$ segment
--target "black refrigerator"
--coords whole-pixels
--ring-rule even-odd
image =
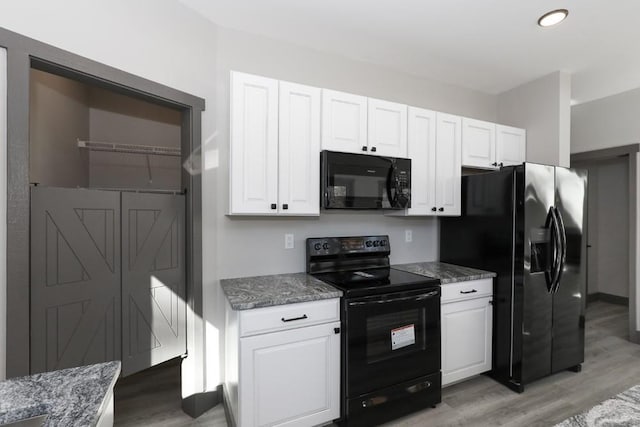
[[[493,271],[497,273],[494,288],[493,364],[491,374],[495,379],[520,392],[532,381],[566,369],[579,371],[584,360],[584,351],[586,279],[586,211],[587,171],[528,163],[518,166],[506,167],[498,171],[466,176],[462,180],[462,213],[460,217],[442,218],[440,225],[440,261]]]

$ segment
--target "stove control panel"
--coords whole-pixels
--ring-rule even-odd
[[[307,257],[319,256],[355,254],[379,253],[380,255],[389,254],[390,249],[388,236],[384,235],[382,236],[368,236],[346,237],[312,238],[307,238]]]

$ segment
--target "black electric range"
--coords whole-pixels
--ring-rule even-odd
[[[372,268],[360,269],[353,271],[341,271],[321,273],[314,274],[315,277],[332,285],[342,290],[346,298],[350,298],[362,296],[368,296],[389,293],[423,289],[434,286],[437,287],[441,284],[439,280],[387,267],[380,267],[378,268]]]
[[[390,246],[388,236],[354,236],[356,237],[307,238],[307,272],[343,291],[341,303],[342,341],[342,399],[340,424],[352,426],[360,425],[369,426],[379,424],[423,408],[432,406],[441,401],[440,300],[440,280],[389,268]]]

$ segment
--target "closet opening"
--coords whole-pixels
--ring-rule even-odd
[[[122,375],[127,376],[172,359],[186,356],[186,204],[182,166],[183,110],[115,91],[107,87],[32,67],[29,76],[29,171],[30,193],[30,372],[36,373],[114,360],[122,360]]]
[[[32,68],[30,74],[29,150],[30,154],[29,177],[31,184],[56,187],[180,192],[181,188],[181,134],[182,116],[180,110],[139,99],[107,89],[38,69]]]

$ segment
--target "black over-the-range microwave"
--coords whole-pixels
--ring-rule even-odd
[[[403,209],[411,207],[411,159],[347,153],[328,151],[321,152],[321,205],[326,209]]]

